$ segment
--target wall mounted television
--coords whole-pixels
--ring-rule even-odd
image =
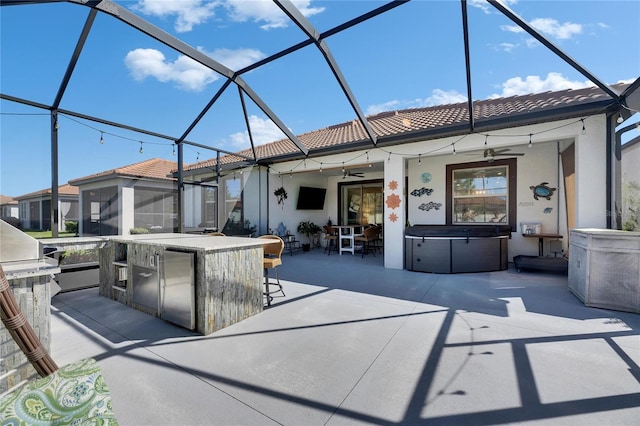
[[[317,188],[304,186],[300,186],[298,195],[297,206],[297,210],[321,210],[324,208],[324,204],[326,192],[326,188]]]

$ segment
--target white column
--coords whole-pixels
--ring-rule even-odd
[[[406,220],[405,216],[406,200],[404,197],[405,167],[405,158],[393,154],[384,164],[384,258],[385,268],[396,269],[404,269],[404,233]]]
[[[575,196],[576,224],[576,228],[606,228],[606,221],[609,207],[606,201],[607,188],[606,163],[606,120],[605,115],[590,117],[585,134],[578,134],[575,145],[575,166],[576,192]]]
[[[130,229],[134,228],[134,206],[135,208],[134,199],[134,187],[129,187],[121,186],[121,191],[119,215],[119,235],[129,235]]]

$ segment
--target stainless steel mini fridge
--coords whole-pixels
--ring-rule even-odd
[[[195,329],[195,295],[194,264],[195,254],[192,252],[187,252],[166,250],[159,263],[160,273],[160,308],[159,310],[161,318],[191,330]]]
[[[195,330],[195,275],[194,271],[195,253],[184,251],[176,251],[167,249],[162,256],[157,256],[150,266],[144,267],[133,264],[132,291],[133,302],[156,311],[160,318],[191,330]]]

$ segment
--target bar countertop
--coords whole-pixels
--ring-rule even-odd
[[[142,234],[122,236],[116,236],[106,237],[108,240],[121,243],[135,243],[150,244],[164,247],[184,250],[215,251],[244,247],[259,246],[272,242],[272,241],[256,238],[225,236],[214,236],[174,233],[161,233],[157,234]]]

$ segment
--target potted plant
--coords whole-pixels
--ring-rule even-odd
[[[309,251],[311,244],[311,236],[316,234],[322,231],[320,227],[314,223],[310,221],[303,221],[298,224],[297,228],[297,232],[307,237],[308,243],[302,243],[303,251]]]

